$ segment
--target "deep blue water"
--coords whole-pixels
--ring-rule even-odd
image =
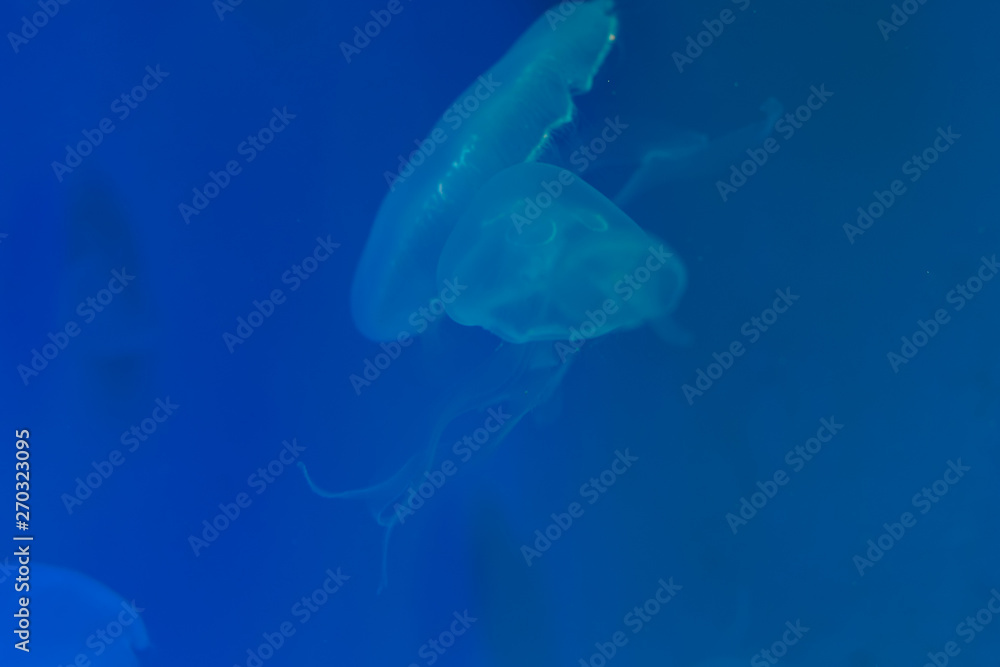
[[[400,0],[389,23],[348,61],[343,46],[388,2],[181,2],[155,6],[111,0],[9,1],[0,13],[5,134],[0,239],[3,353],[3,500],[11,536],[31,534],[31,563],[60,566],[91,577],[139,607],[151,646],[136,653],[142,666],[175,665],[644,665],[802,665],[995,667],[1000,661],[1000,571],[996,522],[1000,399],[996,205],[997,5],[910,0],[894,17],[893,3],[621,0],[615,45],[580,108],[566,144],[587,143],[606,117],[629,122],[622,146],[656,148],[694,131],[712,139],[761,120],[760,104],[773,97],[799,119],[774,129],[771,153],[758,140],[709,172],[656,187],[624,210],[635,222],[671,245],[686,266],[688,283],[673,318],[694,342],[671,346],[648,325],[586,341],[556,391],[502,439],[475,452],[450,445],[485,423],[485,411],[464,416],[446,429],[443,456],[456,470],[391,536],[387,588],[379,595],[382,533],[362,502],[318,498],[293,462],[304,461],[317,484],[330,489],[356,488],[384,479],[424,446],[433,428],[500,341],[449,323],[415,339],[367,387],[351,381],[383,352],[351,322],[349,288],[391,172],[467,86],[490,67],[549,5],[535,0],[471,3]],[[57,647],[64,662],[40,662],[16,650],[15,541],[0,556],[5,624],[2,664],[119,664],[69,629],[107,630],[117,614],[90,610],[45,568],[33,569],[34,611],[33,653]],[[30,430],[30,529],[15,527],[16,430]],[[281,289],[272,313],[236,344],[239,322]],[[614,189],[628,174],[613,163],[584,177]],[[674,56],[711,26],[721,31],[687,63]],[[719,189],[746,160],[767,154],[733,192]],[[197,200],[214,175],[218,196]]]

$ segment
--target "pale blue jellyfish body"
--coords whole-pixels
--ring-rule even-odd
[[[492,447],[528,412],[549,398],[567,371],[569,356],[558,350],[575,326],[594,325],[587,338],[649,324],[670,341],[681,338],[667,317],[675,308],[687,282],[684,267],[665,243],[645,232],[610,200],[564,169],[538,162],[553,144],[554,133],[574,119],[574,97],[589,91],[616,38],[618,23],[612,0],[597,0],[576,5],[553,22],[551,12],[539,18],[489,71],[468,87],[427,135],[434,152],[424,151],[389,178],[391,189],[380,207],[354,277],[351,293],[352,316],[359,331],[372,341],[389,341],[410,330],[409,317],[436,298],[446,280],[455,279],[469,287],[445,309],[457,324],[489,330],[503,341],[484,368],[474,371],[440,419],[426,445],[391,478],[365,488],[336,492],[323,491],[306,475],[312,490],[326,498],[365,500],[384,532],[382,586],[386,581],[386,552],[391,529],[400,521],[396,511],[407,488],[432,465],[443,430],[461,414],[502,403],[513,416],[491,440]],[[700,141],[681,154],[658,153],[644,162],[626,190],[629,198],[661,183],[677,171],[677,162],[691,156],[712,157],[712,143]],[[606,315],[599,327],[588,314],[597,309]],[[743,134],[755,136],[761,129],[753,125]],[[629,277],[642,287],[622,287]],[[543,184],[559,183],[558,195]],[[526,201],[540,209],[530,216]],[[725,155],[738,139],[721,147]]]
[[[555,26],[546,16],[538,18],[497,63],[463,92],[426,137],[435,143],[434,151],[419,164],[413,159],[393,182],[378,212],[352,284],[351,300],[354,323],[369,340],[393,340],[402,332],[410,333],[409,316],[434,299],[441,289],[437,276],[442,253],[461,217],[492,178],[512,166],[536,160],[552,140],[553,133],[574,119],[573,96],[588,92],[615,39],[618,23],[612,0],[597,0],[579,5]],[[328,493],[309,481],[312,488],[323,497],[364,499],[386,531],[383,546],[383,586],[385,582],[385,551],[391,529],[398,521],[393,502],[433,461],[438,441],[445,427],[459,415],[502,401],[513,416],[492,439],[494,445],[529,411],[549,396],[565,373],[567,364],[560,363],[549,344],[504,345],[444,412],[427,445],[391,478],[367,488]],[[491,269],[487,263],[468,276],[448,275],[472,286]],[[513,328],[531,328],[530,313],[520,313],[509,322]],[[481,253],[481,241],[471,240],[469,247],[456,252]],[[486,321],[468,323],[500,331]],[[532,339],[530,335],[515,340],[522,343]],[[492,260],[508,261],[497,254]]]
[[[141,664],[135,653],[149,647],[149,639],[142,617],[143,607],[132,600],[126,600],[99,582],[73,570],[32,563],[29,584],[31,588],[16,595],[30,598],[31,629],[30,652],[18,657],[17,664],[45,666],[83,664],[85,659],[94,667],[137,667]],[[12,614],[17,607],[7,606]]]
[[[455,224],[473,197],[491,177],[510,166],[535,159],[555,130],[573,120],[573,96],[589,91],[596,74],[613,44],[617,23],[610,0],[582,4],[554,30],[547,18],[540,17],[489,71],[470,85],[427,135],[429,141],[445,136],[425,162],[412,167],[412,175],[396,180],[380,208],[354,278],[351,295],[353,322],[366,337],[378,341],[395,339],[401,331],[410,331],[409,315],[432,300],[441,289],[435,278],[439,254]]]

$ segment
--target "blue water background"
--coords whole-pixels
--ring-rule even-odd
[[[726,203],[715,186],[722,173],[647,196],[629,213],[674,246],[689,269],[689,287],[675,316],[696,341],[688,348],[667,346],[648,327],[586,344],[557,394],[495,450],[478,456],[392,537],[388,589],[378,597],[381,533],[361,503],[325,501],[310,492],[298,470],[289,467],[197,557],[188,539],[248,486],[248,478],[296,438],[315,477],[330,489],[364,485],[392,471],[422,445],[466,364],[462,349],[421,339],[358,396],[349,379],[381,350],[354,331],[347,302],[351,277],[398,154],[411,149],[469,82],[486,70],[547,6],[539,2],[412,2],[348,65],[339,46],[384,3],[244,2],[220,20],[209,1],[161,5],[98,0],[68,3],[26,46],[2,54],[6,154],[0,233],[5,427],[33,430],[35,558],[87,573],[142,606],[153,644],[142,665],[244,665],[265,634],[292,620],[297,630],[266,665],[425,665],[419,649],[466,609],[478,621],[437,661],[442,665],[577,665],[624,627],[622,618],[670,576],[684,588],[612,661],[615,665],[696,664],[718,656],[747,662],[798,618],[811,630],[784,660],[791,664],[922,665],[1000,585],[996,531],[1000,282],[990,282],[958,313],[945,297],[1000,249],[996,223],[996,5],[929,1],[886,42],[875,23],[891,14],[889,3],[755,1],[681,74],[670,57],[730,2],[622,3],[620,37],[580,121],[621,114],[642,128],[681,127],[718,136],[757,119],[759,104],[772,95],[793,110],[822,84],[835,95]],[[97,291],[124,265],[136,281],[26,386],[16,370]],[[530,568],[519,551],[625,448],[640,459]],[[110,112],[110,102],[158,65],[170,75],[72,173],[57,181],[51,163]],[[816,433],[821,418],[835,418],[845,428],[734,536],[724,516],[786,465],[784,454]],[[901,164],[932,143],[940,126],[962,136],[866,233],[850,243],[843,228],[901,173]],[[232,354],[222,337],[328,234],[341,247]],[[295,120],[188,225],[177,208],[237,154],[237,145],[286,106]],[[801,297],[693,406],[681,391],[773,301],[779,288]],[[62,498],[167,396],[181,407],[71,514]],[[886,357],[941,307],[952,319],[911,361],[894,372]],[[853,559],[907,510],[917,525],[861,577]],[[972,469],[924,516],[910,501],[958,459]],[[998,664],[1000,627],[994,623],[953,659],[964,667]],[[291,608],[339,568],[351,578],[307,623]],[[14,31],[34,3],[10,2],[0,13],[0,27]]]

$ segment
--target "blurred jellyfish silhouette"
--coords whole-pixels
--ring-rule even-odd
[[[83,371],[101,395],[103,402],[118,402],[135,394],[147,375],[153,358],[155,339],[148,285],[133,225],[109,178],[93,171],[85,171],[71,189],[66,219],[67,261],[61,288],[62,321],[73,318],[84,330],[73,343],[74,355],[83,365]],[[120,280],[114,283],[116,294],[105,288],[116,274],[125,277],[127,285],[119,287]],[[140,276],[140,280],[129,280],[127,276]]]
[[[59,567],[32,563],[30,578],[30,590],[16,593],[10,585],[11,596],[28,597],[30,618],[30,651],[17,656],[17,664],[44,666],[90,664],[94,667],[138,667],[140,663],[135,653],[149,647],[149,639],[141,614],[143,608],[121,597],[102,584],[80,573]],[[7,607],[13,611],[21,608],[12,600]]]
[[[463,414],[500,403],[511,416],[489,440],[494,447],[527,413],[550,397],[585,340],[650,323],[668,341],[684,338],[669,320],[687,283],[683,264],[662,241],[646,233],[613,202],[568,170],[539,161],[550,158],[557,135],[575,119],[574,97],[588,92],[616,39],[618,21],[612,0],[597,0],[577,5],[568,14],[555,8],[535,21],[499,61],[461,94],[427,136],[447,138],[418,167],[389,179],[391,191],[382,202],[355,275],[351,293],[352,319],[362,334],[374,341],[391,341],[410,329],[409,316],[435,299],[447,281],[463,285],[462,293],[444,306],[450,319],[461,326],[482,328],[500,338],[500,345],[483,367],[474,372],[441,417],[425,447],[391,478],[366,488],[337,492],[322,491],[306,473],[311,488],[322,497],[365,500],[384,530],[381,586],[386,584],[386,551],[403,492],[432,465],[444,428]],[[681,172],[680,162],[709,158],[718,146],[700,139],[683,151],[650,150],[648,158],[636,160],[637,171],[624,190],[629,199]],[[622,280],[638,272],[646,278],[634,289]],[[461,106],[477,108],[456,124]],[[740,136],[763,131],[755,124]]]

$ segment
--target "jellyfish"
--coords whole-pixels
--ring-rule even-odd
[[[30,627],[31,635],[23,661],[25,665],[91,664],[95,667],[136,667],[140,664],[135,652],[149,647],[149,639],[141,614],[144,609],[133,600],[126,600],[102,584],[76,571],[37,563],[31,566],[29,588],[15,595],[29,598]],[[7,606],[16,612],[19,606]]]
[[[390,190],[379,209],[352,283],[351,304],[354,324],[368,339],[381,342],[395,339],[401,331],[409,331],[408,315],[429,302],[440,289],[435,280],[438,257],[454,225],[477,191],[503,169],[538,157],[559,128],[571,122],[574,115],[573,97],[588,92],[615,39],[617,21],[611,0],[599,0],[579,5],[565,20],[553,27],[544,15],[535,21],[495,65],[470,85],[444,113],[425,141],[437,144],[430,156],[416,150],[397,176],[391,176]]]
[[[501,402],[511,416],[489,442],[494,448],[525,415],[552,396],[585,341],[650,323],[665,339],[678,333],[669,318],[686,287],[684,265],[663,242],[644,231],[614,203],[569,171],[538,161],[550,154],[555,137],[575,119],[574,97],[587,93],[615,41],[618,24],[612,0],[596,0],[579,4],[553,21],[552,11],[536,20],[495,65],[461,94],[396,174],[386,174],[390,190],[380,206],[351,287],[351,313],[358,331],[374,342],[390,341],[411,330],[410,316],[435,298],[443,282],[455,279],[469,288],[445,307],[450,323],[487,330],[500,340],[495,351],[457,390],[422,448],[390,478],[368,487],[341,491],[326,491],[313,480],[303,463],[299,464],[312,491],[325,498],[363,500],[383,529],[381,591],[387,583],[387,552],[391,530],[400,523],[399,502],[410,485],[432,467],[444,430],[460,416]]]
[[[488,182],[509,167],[536,160],[545,150],[555,133],[574,119],[573,97],[588,92],[614,41],[618,23],[612,0],[596,0],[581,4],[554,23],[549,15],[538,18],[489,71],[482,75],[461,94],[427,135],[435,147],[432,152],[421,150],[387,180],[391,189],[380,207],[354,277],[351,290],[351,315],[358,330],[372,341],[389,341],[410,330],[409,316],[436,297],[439,258],[460,217]],[[332,493],[319,488],[301,465],[312,490],[326,498],[363,498],[384,528],[382,586],[386,583],[386,551],[390,532],[397,521],[392,502],[432,461],[443,430],[457,417],[503,399],[514,415],[493,438],[494,446],[528,412],[551,394],[569,365],[561,362],[549,345],[527,344],[527,340],[503,339],[493,356],[474,375],[473,385],[457,391],[455,400],[447,407],[424,448],[388,480],[366,488]]]

